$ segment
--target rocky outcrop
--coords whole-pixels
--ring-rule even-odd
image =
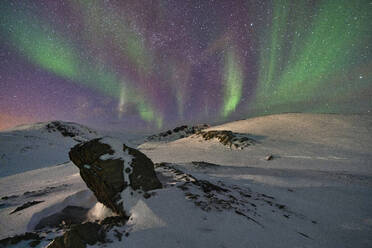
[[[196,137],[201,137],[205,140],[207,141],[212,139],[216,139],[221,143],[226,146],[228,146],[231,148],[242,149],[248,146],[255,144],[256,142],[255,140],[251,138],[246,134],[236,133],[231,131],[225,130],[211,130],[209,131],[200,131],[196,133]]]
[[[44,202],[45,201],[29,201],[31,202],[27,202],[21,206],[18,207],[9,214],[13,214],[17,212],[30,207],[37,204]]]
[[[201,125],[189,126],[185,125],[177,127],[171,130],[168,130],[164,132],[147,137],[148,142],[149,141],[171,141],[190,136],[204,129],[209,127],[209,125],[205,124],[199,124]]]
[[[73,225],[61,236],[55,238],[46,248],[84,248],[88,245],[94,245],[98,243],[102,243],[113,242],[107,236],[106,234],[115,227],[119,227],[125,225],[127,221],[127,218],[116,216],[106,218],[100,222],[87,222],[80,224]]]
[[[154,165],[148,157],[139,151],[129,147],[117,140],[110,138],[96,139],[77,145],[70,150],[69,155],[71,160],[80,170],[80,174],[87,185],[94,193],[98,201],[102,203],[116,213],[122,216],[127,216],[130,208],[140,196],[148,196],[147,191],[157,189],[163,187],[156,176],[154,169]]]
[[[48,123],[45,127],[48,132],[57,132],[61,133],[62,136],[66,137],[70,137],[83,136],[87,134],[97,134],[96,132],[80,125],[75,123],[64,122],[60,121],[53,121]]]
[[[66,231],[63,235],[54,239],[46,248],[85,248],[87,244],[92,246],[98,242],[105,242],[105,231],[104,233],[100,224],[91,222],[85,223],[73,226],[70,230]]]
[[[23,234],[10,237],[0,240],[0,248],[4,247],[8,247],[14,245],[14,246],[23,241],[29,241],[28,244],[31,247],[36,247],[40,243],[42,239],[37,233],[28,232]]]

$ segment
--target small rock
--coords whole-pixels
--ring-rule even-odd
[[[274,156],[273,158],[273,155],[269,155],[264,158],[268,161],[273,160]]]

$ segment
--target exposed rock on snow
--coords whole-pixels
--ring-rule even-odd
[[[74,225],[61,236],[55,238],[46,248],[84,248],[88,245],[93,245],[98,242],[102,243],[111,242],[106,236],[106,233],[114,227],[119,227],[125,225],[127,221],[127,218],[117,216],[113,217],[108,217],[98,223],[96,222],[87,222],[80,224]]]
[[[274,156],[270,154],[271,155],[268,155],[264,158],[268,161],[275,159],[274,158]]]
[[[13,214],[17,212],[32,206],[43,202],[45,201],[31,201],[29,202],[28,202],[19,207],[18,207],[13,211],[9,214]]]
[[[148,197],[147,191],[163,187],[154,172],[154,166],[151,160],[145,155],[139,151],[123,144],[119,141],[111,138],[104,138],[102,139],[96,139],[77,145],[71,149],[69,155],[72,162],[79,167],[81,176],[89,188],[92,190],[99,201],[119,215],[124,216],[128,215],[131,207],[141,195]]]
[[[279,202],[272,196],[262,193],[252,191],[250,188],[225,183],[221,181],[214,182],[206,180],[199,179],[177,168],[177,164],[161,163],[156,165],[157,171],[170,180],[167,185],[175,186],[183,191],[186,198],[194,203],[195,206],[206,212],[215,211],[221,212],[226,211],[230,211],[251,221],[261,227],[265,226],[259,221],[265,218],[265,212],[268,210],[273,213],[280,215],[282,219],[296,218],[305,219],[302,216],[289,210],[287,206]]]
[[[31,247],[35,247],[40,243],[42,238],[37,234],[35,233],[28,232],[21,235],[17,235],[12,237],[10,237],[0,240],[0,248],[5,247],[7,247],[11,245],[15,245],[23,241],[31,241],[27,244]]]
[[[49,248],[85,248],[87,244],[90,245],[94,245],[99,241],[104,243],[105,238],[105,234],[102,230],[100,224],[91,222],[87,222],[85,223],[73,226],[71,229],[64,233],[64,235],[56,238],[46,247]]]
[[[242,149],[248,146],[252,145],[256,143],[257,142],[246,134],[241,134],[226,130],[211,130],[209,131],[200,131],[196,133],[196,137],[201,137],[205,140],[217,139],[222,144],[231,148]]]
[[[170,130],[154,135],[148,137],[147,140],[150,141],[172,141],[190,136],[200,131],[209,127],[211,127],[209,125],[205,124],[202,124],[194,126],[189,126],[185,125],[177,127],[172,130]]]
[[[90,129],[77,124],[71,123],[67,123],[59,121],[53,121],[47,124],[46,125],[46,130],[49,132],[58,132],[62,134],[62,136],[66,137],[70,137],[83,136],[87,133],[94,134],[98,135],[97,134],[96,132]],[[81,130],[83,129],[84,131]]]
[[[201,161],[192,161],[191,163],[194,167],[195,168],[200,169],[215,168],[220,167],[220,165],[212,163]]]

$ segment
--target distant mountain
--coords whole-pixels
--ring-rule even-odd
[[[0,177],[6,176],[26,171],[44,167],[50,165],[63,163],[69,161],[68,154],[69,149],[77,143],[101,136],[97,131],[82,125],[76,123],[59,121],[46,122],[20,126],[1,132],[0,133]]]

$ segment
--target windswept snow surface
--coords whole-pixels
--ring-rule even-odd
[[[166,162],[177,163],[192,174],[198,173],[213,179],[256,188],[257,192],[263,192],[274,197],[297,213],[317,222],[309,227],[304,223],[295,223],[266,215],[268,223],[261,236],[255,233],[259,228],[248,224],[242,228],[247,232],[236,240],[242,241],[247,236],[251,247],[372,247],[372,116],[364,115],[280,114],[243,120],[209,128],[205,130],[230,130],[237,133],[246,133],[259,142],[242,150],[231,149],[216,141],[206,141],[194,136],[167,143],[145,143],[138,147],[155,162]],[[190,161],[203,161],[221,165],[204,169],[193,166]],[[291,229],[307,234],[311,238],[295,241],[291,245],[290,241],[296,238]],[[214,245],[219,246],[232,247],[236,246],[215,241]],[[266,161],[267,155],[273,155],[274,160]]]
[[[215,140],[205,141],[196,135],[170,142],[147,142],[138,147],[155,162],[168,162],[157,166],[156,171],[165,188],[154,190],[150,199],[142,199],[130,210],[131,218],[124,227],[116,227],[107,234],[112,243],[97,244],[92,247],[303,247],[372,247],[372,116],[348,115],[282,114],[249,119],[212,127],[206,130],[230,130],[237,133],[246,134],[258,142],[241,150],[231,149]],[[0,198],[6,196],[10,198],[0,200],[0,238],[30,230],[36,221],[67,204],[85,205],[95,211],[97,206],[78,173],[78,169],[70,163],[34,170],[11,176],[0,178]],[[34,194],[32,200],[45,201],[11,215],[15,208],[30,200],[26,191],[49,192],[41,195]],[[116,237],[118,232],[123,234],[121,241]],[[273,160],[266,161],[267,155],[273,155]],[[44,240],[38,247],[43,247],[48,243]]]

